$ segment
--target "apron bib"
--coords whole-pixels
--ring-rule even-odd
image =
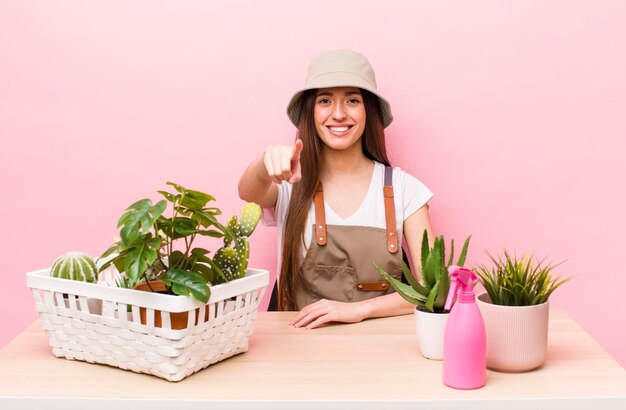
[[[386,229],[362,226],[326,225],[322,184],[319,182],[314,201],[316,223],[312,230],[312,240],[301,266],[301,272],[304,282],[298,288],[296,294],[296,303],[300,309],[321,299],[326,299],[344,302],[358,302],[391,293],[395,291],[380,275],[373,265],[374,261],[393,277],[400,280],[402,275],[402,251],[398,245],[392,182],[392,168],[387,166],[385,170],[384,198],[385,202]]]

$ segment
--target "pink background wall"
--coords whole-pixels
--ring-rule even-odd
[[[625,247],[624,195],[626,114],[626,3],[622,1],[436,1],[338,1],[294,2],[121,1],[103,2],[67,1],[44,2],[0,1],[0,173],[2,193],[0,202],[1,346],[37,318],[23,273],[47,266],[64,251],[81,250],[98,255],[113,242],[117,217],[128,204],[142,197],[151,197],[170,180],[214,194],[227,215],[241,206],[235,186],[243,169],[268,143],[291,143],[295,132],[284,111],[291,93],[302,84],[309,60],[323,49],[352,48],[363,52],[375,67],[381,92],[391,101],[396,120],[387,132],[392,161],[419,177],[437,194],[430,204],[435,231],[460,240],[473,233],[470,263],[486,262],[485,250],[497,253],[504,247],[520,252],[532,251],[557,261],[566,260],[560,271],[576,277],[552,297],[553,306],[564,309],[626,368],[626,274],[620,264]],[[261,227],[252,239],[252,266],[275,269],[275,230]]]

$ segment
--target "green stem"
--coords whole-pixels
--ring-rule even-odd
[[[143,276],[145,280],[147,285],[151,292],[155,292],[155,290],[151,287],[149,279],[144,271]]]
[[[171,255],[173,251],[173,243],[174,229],[174,225],[175,219],[177,216],[178,207],[175,200],[173,203],[173,212],[171,228],[170,233],[167,240],[168,242],[168,255]],[[182,196],[181,199],[182,201]]]
[[[186,242],[187,248],[185,254],[185,258],[187,258],[189,257],[189,253],[191,249],[191,246],[196,236],[196,234],[192,234],[190,238],[190,240],[188,244],[187,245],[187,240]]]
[[[177,268],[183,268],[185,263],[187,259],[187,253],[188,252],[186,251],[184,255],[175,266]],[[189,249],[189,245],[187,242],[187,237],[183,237],[184,241],[185,241],[186,247],[187,250]]]

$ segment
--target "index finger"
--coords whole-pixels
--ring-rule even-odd
[[[301,153],[303,148],[303,143],[301,139],[299,138],[295,141],[294,150],[292,155],[292,159],[299,159]]]

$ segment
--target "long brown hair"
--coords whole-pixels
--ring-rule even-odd
[[[282,245],[281,266],[278,288],[278,310],[297,310],[296,293],[298,287],[304,284],[300,268],[302,256],[302,248],[305,244],[304,232],[308,216],[320,175],[320,161],[323,143],[317,134],[314,119],[314,107],[317,89],[305,91],[302,100],[302,108],[299,121],[298,136],[303,142],[303,148],[300,159],[302,176],[301,181],[293,185],[285,223]],[[373,94],[360,88],[366,112],[366,124],[361,140],[363,154],[369,159],[388,165],[389,163],[386,152],[382,112],[378,98]]]

